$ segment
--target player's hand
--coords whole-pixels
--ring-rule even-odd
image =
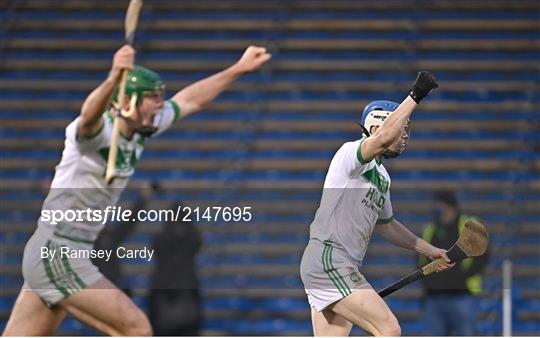
[[[131,70],[134,68],[135,52],[134,48],[129,45],[125,45],[119,49],[115,54],[113,58],[111,73],[111,76],[115,78],[115,79],[119,79],[123,69]]]
[[[414,100],[414,101],[418,103],[433,89],[437,88],[438,84],[437,80],[433,74],[428,71],[420,71],[412,88],[411,87],[410,95]]]
[[[235,65],[239,72],[243,73],[247,72],[251,72],[257,70],[263,65],[271,58],[271,54],[267,52],[266,48],[262,47],[253,46],[249,46],[244,53],[240,59]]]
[[[434,247],[433,247],[431,253],[430,251],[429,256],[432,260],[436,260],[439,258],[443,258],[443,261],[440,261],[440,262],[436,268],[437,273],[438,272],[443,271],[453,267],[456,263],[451,263],[451,261],[447,255],[446,250]]]

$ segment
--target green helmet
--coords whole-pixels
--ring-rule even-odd
[[[126,96],[130,98],[133,93],[137,93],[137,105],[139,105],[144,95],[149,93],[160,92],[164,91],[165,86],[161,79],[159,75],[153,71],[147,68],[140,66],[136,65],[134,69],[128,73],[126,87]],[[113,100],[116,104],[118,97],[118,87],[113,96]]]

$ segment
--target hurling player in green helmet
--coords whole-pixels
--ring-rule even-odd
[[[147,113],[148,109],[152,110],[151,102],[159,104],[164,95],[165,86],[160,77],[156,72],[142,66],[136,65],[128,74],[126,83],[125,92],[126,97],[130,99],[135,96],[136,115],[132,118],[126,118],[125,123],[130,126],[133,132],[138,133],[144,137],[150,137],[158,130],[157,126],[151,121],[152,115]],[[117,112],[122,108],[118,102],[118,86],[113,95],[113,106]],[[145,106],[142,106],[143,101],[145,101]],[[180,110],[175,109],[175,113]]]
[[[49,211],[81,211],[87,209],[103,212],[116,205],[120,194],[126,186],[142,153],[146,140],[166,130],[178,120],[201,110],[243,74],[257,70],[270,59],[271,55],[262,47],[250,46],[236,63],[220,72],[186,87],[165,101],[163,94],[164,85],[158,74],[146,68],[134,64],[135,50],[126,44],[115,53],[109,75],[84,101],[80,115],[67,126],[65,145],[60,164],[56,166],[50,191],[44,203],[37,228],[25,247],[22,268],[24,283],[4,331],[4,335],[28,336],[53,335],[67,313],[107,335],[142,336],[152,335],[151,326],[145,314],[119,289],[101,273],[88,257],[68,256],[62,255],[62,250],[76,253],[93,252],[93,244],[104,225],[101,219],[51,220]],[[114,118],[120,109],[128,110],[131,102],[135,103],[131,115],[119,119],[119,127],[122,137],[118,138],[115,178],[109,186],[104,178],[111,144]],[[125,69],[130,70],[127,81],[127,94],[124,102],[118,102],[118,96],[115,91]]]

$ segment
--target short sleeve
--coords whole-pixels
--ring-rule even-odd
[[[78,138],[77,134],[78,124],[80,120],[80,117],[78,117],[67,126],[65,131],[66,141],[71,143],[76,146],[77,149],[84,153],[89,151],[96,150],[106,145],[107,145],[108,134],[107,132],[108,128],[106,127],[107,123],[106,119],[103,117],[103,122],[101,127],[95,134],[88,136],[84,138]]]
[[[179,119],[180,115],[180,108],[177,103],[173,100],[167,100],[164,104],[163,109],[155,116],[154,121],[154,125],[158,128],[155,135],[157,135],[163,132],[168,129]]]
[[[369,162],[364,162],[361,156],[360,146],[363,140],[358,140],[353,142],[347,142],[339,149],[334,158],[335,163],[340,172],[349,176],[354,172],[358,170],[366,167]]]
[[[388,194],[382,210],[376,223],[379,224],[385,224],[390,222],[394,219],[392,205],[390,199],[390,194]]]

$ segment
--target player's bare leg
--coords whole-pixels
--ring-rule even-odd
[[[314,336],[348,336],[352,328],[352,323],[330,309],[326,309],[320,312],[318,312],[313,306],[311,309],[311,315],[313,328],[313,332]]]
[[[108,335],[119,336],[117,335],[130,336],[148,336],[152,335],[152,330],[148,319],[144,313],[120,290],[111,282],[105,278],[103,278],[87,288],[76,293],[65,299],[60,302],[61,306],[68,312],[81,321]]]
[[[40,297],[30,290],[21,290],[18,296],[11,314],[2,336],[49,336],[54,334],[65,316],[65,312],[61,307],[57,306],[50,308],[44,304]]]
[[[351,294],[330,306],[331,310],[351,322],[357,325],[375,336],[397,336],[401,335],[401,330],[397,319],[383,300],[374,290],[370,288],[356,290]]]

